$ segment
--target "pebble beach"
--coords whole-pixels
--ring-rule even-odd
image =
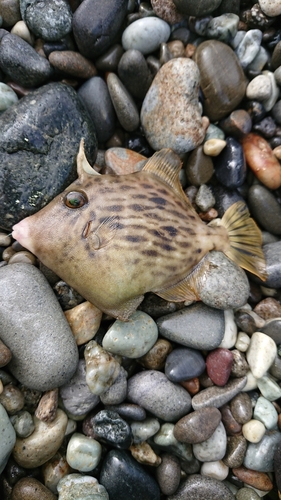
[[[281,498],[281,81],[281,0],[150,0],[0,0],[0,317],[0,500],[252,500]],[[234,203],[245,204],[260,231],[266,274],[265,280],[242,268],[216,248],[203,257],[207,272],[196,282],[197,300],[177,300],[148,292],[126,322],[111,316],[88,301],[11,235],[14,226],[24,219],[38,213],[77,179],[77,156],[83,138],[88,168],[102,176],[124,176],[141,172],[154,153],[170,147],[181,161],[180,182],[186,199],[205,225],[214,225]],[[63,217],[54,221],[56,239],[75,245],[77,226]],[[168,210],[160,206],[169,236],[169,243],[172,247],[179,227],[168,223]],[[132,248],[147,250],[147,243],[134,234],[129,240]],[[50,254],[54,263],[68,258],[68,253]],[[112,202],[112,217],[123,210]],[[66,266],[75,270],[75,252]],[[147,264],[152,267],[151,260],[154,254],[147,251]],[[102,272],[99,280],[91,286],[102,287]],[[43,246],[44,226],[42,221],[41,236]]]

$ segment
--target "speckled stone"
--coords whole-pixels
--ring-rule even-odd
[[[49,0],[43,3],[39,0],[25,1],[27,0],[21,0],[20,3],[22,17],[31,31],[39,38],[50,41],[54,41],[59,40],[67,35],[71,31],[72,25],[72,14],[68,0]]]
[[[274,318],[280,318],[281,316],[281,306],[280,302],[272,297],[267,297],[261,301],[255,306],[254,311],[255,313],[265,320],[270,320]]]
[[[192,151],[188,157],[184,168],[186,173],[187,179],[190,184],[198,187],[202,185],[207,183],[211,178],[214,172],[214,168],[212,158],[206,155],[203,150],[203,146],[201,145],[196,148]]]
[[[96,435],[96,439],[108,445],[122,449],[129,448],[132,438],[130,426],[125,420],[121,418],[117,412],[108,410],[102,410],[96,414],[92,420],[93,430],[94,434]]]
[[[170,147],[178,154],[187,152],[193,149],[203,141],[205,133],[208,123],[204,124],[202,120],[198,98],[199,72],[196,63],[190,59],[186,58],[177,58],[171,60],[162,66],[153,81],[146,95],[142,105],[141,114],[141,122],[146,137],[149,143],[154,150],[158,150],[165,147]]]
[[[199,474],[195,474],[185,479],[184,479],[179,488],[175,494],[168,497],[167,500],[186,500],[188,497],[188,500],[198,500],[200,497],[200,500],[216,500],[220,499],[229,500],[234,500],[235,498],[231,491],[227,487],[223,482],[209,477],[200,475]]]
[[[223,461],[229,468],[240,467],[243,463],[243,462],[247,447],[247,441],[244,436],[240,435],[236,436],[228,436],[227,441],[226,455],[223,457]]]
[[[214,383],[215,385],[220,386],[224,386],[228,381],[231,371],[233,360],[233,356],[231,351],[227,349],[221,348],[217,348],[207,355],[206,361],[206,365],[207,373],[210,378]]]
[[[122,35],[122,45],[125,50],[135,49],[138,50],[144,54],[148,54],[153,52],[159,48],[161,43],[166,42],[170,35],[170,25],[157,17],[145,17],[137,20],[129,25],[124,31]]]
[[[156,342],[152,348],[151,348],[146,355],[138,359],[138,363],[139,363],[143,366],[148,369],[155,370],[160,370],[164,367],[166,359],[168,355],[172,350],[172,346],[170,342],[165,339],[160,338]]]
[[[171,454],[167,453],[163,453],[161,456],[161,464],[157,467],[156,472],[156,477],[162,493],[165,495],[170,495],[174,493],[177,489],[180,483],[181,471],[180,464],[180,460],[175,456]]]
[[[213,433],[217,427],[221,420],[221,415],[220,411],[216,408],[211,407],[207,407],[193,412],[181,418],[175,425],[174,430],[174,434],[175,438],[179,441],[193,444],[203,442],[210,438]]]
[[[234,349],[231,351],[233,356],[233,362],[231,370],[231,375],[234,377],[241,377],[245,376],[249,369],[249,366],[246,360],[244,353],[239,350],[238,349]],[[235,345],[237,348],[236,344]]]
[[[259,490],[269,492],[273,488],[273,484],[268,475],[262,472],[257,471],[253,471],[241,466],[241,467],[232,469],[234,474],[240,481],[242,481],[247,485],[249,485]]]
[[[224,404],[221,408],[220,406],[220,410],[222,417],[222,421],[225,427],[227,434],[227,435],[232,436],[240,435],[242,431],[242,425],[237,422],[234,418],[230,408],[229,404]]]
[[[244,461],[244,466],[250,469],[263,472],[272,472],[274,469],[273,459],[276,447],[280,443],[281,439],[281,433],[278,431],[272,431],[266,433],[259,443],[250,443],[247,449]]]
[[[213,433],[208,439],[201,443],[197,443],[193,445],[193,451],[195,458],[203,462],[208,462],[220,460],[224,457],[226,451],[227,439],[226,432],[224,426],[222,422],[220,422]]]
[[[41,272],[35,267],[28,264],[19,264],[19,263],[1,268],[1,306],[0,335],[5,344],[9,347],[13,355],[9,368],[12,374],[26,387],[43,391],[61,386],[71,378],[76,369],[78,361],[78,353],[76,343],[62,311],[50,286]]]
[[[247,381],[247,377],[240,378],[234,379],[229,382],[223,387],[219,387],[215,386],[204,389],[197,394],[192,398],[192,405],[195,410],[203,408],[210,406],[214,407],[219,408],[225,404],[233,398],[237,394],[243,389]]]
[[[231,400],[230,404],[230,408],[233,415],[233,416],[238,423],[243,424],[244,424],[249,421],[252,417],[252,403],[250,397],[247,393],[241,393],[239,394],[238,394]]]
[[[11,500],[40,500],[55,500],[57,499],[56,495],[55,495],[45,486],[40,481],[35,478],[31,477],[27,477],[19,480],[13,488],[12,493]]]
[[[128,400],[143,407],[154,415],[166,421],[173,421],[177,420],[189,412],[191,405],[191,399],[187,391],[181,387],[171,382],[163,373],[152,370],[146,370],[148,371],[138,373],[128,380]]]
[[[13,448],[16,441],[16,434],[14,428],[11,423],[8,415],[5,409],[1,403],[0,406],[0,428],[1,436],[0,459],[0,474],[5,467]]]
[[[183,18],[182,14],[178,11],[173,0],[151,0],[151,5],[156,15],[168,23],[172,25],[177,23],[181,21]]]
[[[279,1],[277,0],[259,0],[259,4],[261,9],[264,13],[265,14],[270,17],[274,17],[280,15],[281,13],[281,6]]]
[[[84,353],[86,364],[86,382],[91,392],[98,396],[107,390],[116,380],[120,372],[121,368],[119,362],[109,353],[99,345],[96,341],[93,340],[87,343]]]
[[[83,475],[76,473],[71,473],[62,478],[59,482],[58,485],[59,500],[92,500],[93,498],[96,500],[109,500],[109,496],[106,490],[102,485],[98,483],[97,479],[91,476]]]
[[[127,373],[125,369],[121,366],[120,372],[118,376],[112,385],[105,391],[100,395],[100,399],[104,405],[117,405],[122,403],[126,399],[127,391]]]
[[[243,487],[237,491],[235,498],[237,500],[260,500],[260,496],[254,489],[247,487]]]
[[[109,73],[106,80],[110,96],[118,119],[123,128],[127,131],[130,132],[134,131],[139,125],[139,114],[138,109],[132,97],[117,75],[113,73]]]

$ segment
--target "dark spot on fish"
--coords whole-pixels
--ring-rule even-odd
[[[161,233],[162,232],[156,229],[151,229],[146,231],[148,232],[148,233],[154,236],[162,238],[164,237],[166,239],[164,235]]]
[[[189,215],[189,219],[194,220],[196,219],[194,215]]]
[[[156,204],[161,206],[165,206],[166,204],[166,200],[164,198],[160,197],[152,197],[148,199],[150,200],[148,201],[151,201]]]
[[[168,232],[171,237],[175,237],[176,236],[178,232],[176,228],[172,226],[163,226],[160,228]]]
[[[182,248],[188,248],[192,246],[190,242],[186,242],[186,241],[184,242],[177,242],[177,246],[181,247]]]
[[[155,250],[148,249],[150,250],[144,250],[143,249],[142,254],[150,257],[156,257],[160,254]]]
[[[140,236],[126,235],[125,238],[127,241],[134,242],[140,242],[147,241],[142,237]]]
[[[141,182],[141,187],[143,187],[145,189],[150,189],[151,187],[151,185],[150,184],[142,183]]]
[[[171,193],[168,193],[168,191],[164,189],[158,189],[158,192],[162,194],[167,195]]]
[[[132,198],[139,199],[146,199],[147,197],[146,195],[142,194],[134,194],[133,193]]]
[[[194,236],[196,234],[194,230],[192,228],[188,227],[181,227],[180,229],[184,232],[190,235],[190,236]]]
[[[124,191],[127,191],[133,189],[135,189],[135,185],[134,187],[131,183],[130,185],[128,184],[124,184],[122,185],[118,188]]]
[[[183,214],[175,210],[169,210],[168,213],[174,215],[176,217],[181,219],[183,216]]]
[[[201,250],[203,249],[199,248],[197,249],[196,249],[195,253],[200,253],[203,251]]]
[[[175,249],[176,248],[168,244],[162,244],[161,247],[163,250],[170,251],[174,251]]]
[[[106,207],[107,209],[108,210],[112,212],[120,212],[125,208],[121,205],[113,205]]]
[[[131,204],[133,205],[129,205],[129,208],[133,210],[134,211],[140,212],[143,211],[143,206],[138,204]]]

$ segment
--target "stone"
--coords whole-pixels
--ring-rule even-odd
[[[224,426],[222,422],[220,422],[213,433],[208,439],[201,443],[197,443],[193,445],[193,451],[195,458],[203,462],[211,462],[215,461],[220,460],[224,457],[226,451],[227,439],[226,432]]]
[[[253,419],[252,419],[248,421],[248,422],[244,424],[242,428],[243,436],[251,443],[259,443],[263,437],[266,431],[266,429],[263,423],[257,420]]]
[[[129,448],[133,458],[137,460],[140,464],[152,466],[157,467],[161,464],[161,458],[157,455],[156,454],[148,443],[144,442],[142,443],[136,444],[132,444]]]
[[[170,340],[179,344],[196,349],[211,350],[219,346],[223,338],[225,325],[223,312],[209,307],[202,303],[197,303],[170,314],[160,317],[157,321],[159,332],[162,336]]]
[[[25,87],[39,86],[47,82],[51,77],[53,73],[52,67],[48,61],[37,53],[34,48],[29,45],[26,41],[14,34],[7,34],[2,40],[0,46],[0,69],[12,80]]]
[[[230,468],[240,467],[243,463],[243,462],[247,447],[247,441],[243,435],[239,435],[235,436],[227,436],[227,444],[226,453],[222,461]]]
[[[23,408],[24,404],[24,398],[23,394],[20,390],[19,388],[12,384],[8,384],[6,385],[5,385],[0,395],[0,403],[2,404],[9,415],[13,415],[20,411]]]
[[[80,140],[84,137],[89,158],[96,153],[96,141],[94,127],[91,120],[77,97],[76,92],[68,86],[60,83],[52,83],[31,92],[20,100],[17,104],[7,109],[0,117],[1,136],[0,141],[0,159],[3,166],[1,175],[0,186],[2,201],[0,212],[0,225],[9,231],[15,223],[39,210],[65,189],[77,176],[75,158],[78,152]]]
[[[3,2],[1,2],[0,11],[0,17],[2,18],[3,26],[10,27],[15,25],[21,19],[19,1],[17,0],[7,0]]]
[[[160,428],[160,429],[153,439],[156,449],[164,450],[164,451],[173,453],[176,456],[182,460],[188,461],[192,461],[192,448],[190,444],[186,443],[181,443],[177,441],[174,435],[174,424],[170,423],[164,423]]]
[[[1,269],[1,295],[0,330],[1,338],[11,351],[13,356],[9,366],[11,373],[26,387],[42,391],[48,390],[62,385],[70,379],[75,371],[78,361],[78,352],[73,336],[62,311],[49,284],[37,268],[28,264],[22,264],[18,263]]]
[[[78,363],[77,369],[75,373],[69,381],[60,388],[60,396],[62,400],[64,408],[74,416],[80,417],[87,414],[91,410],[97,406],[100,400],[99,397],[91,392],[89,387],[86,382],[86,363],[84,359],[80,359]]]
[[[170,342],[164,339],[160,338],[156,342],[152,348],[142,357],[138,359],[138,363],[139,363],[143,366],[148,369],[155,370],[160,370],[164,367],[166,359],[168,355],[172,350],[172,346]]]
[[[155,343],[158,337],[158,330],[155,321],[143,311],[137,311],[130,316],[130,321],[128,322],[116,320],[108,330],[103,338],[102,345],[105,350],[114,354],[119,354],[133,359],[138,358],[146,354],[152,347]]]
[[[73,34],[80,53],[90,59],[94,59],[105,53],[105,51],[111,47],[112,43],[120,29],[127,12],[127,0],[108,0],[101,2],[98,0],[84,0],[75,11],[73,17]]]
[[[269,336],[264,334],[261,332],[256,332],[252,335],[249,347],[246,354],[246,357],[253,375],[257,378],[261,378],[266,372],[270,367],[274,360],[277,352],[276,344]]]
[[[157,17],[144,17],[133,22],[125,29],[122,35],[122,44],[125,51],[132,49],[138,50],[145,55],[153,52],[159,48],[161,43],[166,42],[170,35],[170,25]]]
[[[281,167],[268,142],[258,134],[250,133],[242,139],[242,144],[246,160],[247,163],[260,182],[269,189],[273,189],[274,190],[279,188],[281,184]],[[253,188],[258,186],[252,186]]]
[[[217,40],[209,40],[203,42],[197,47],[194,58],[199,68],[201,79],[200,83],[204,97],[204,111],[211,121],[214,122],[225,117],[238,106],[244,96],[247,83],[241,67],[236,55],[231,48],[224,43]]]
[[[6,110],[7,109],[12,105],[18,102],[18,98],[17,94],[13,91],[14,90],[4,83],[0,82],[0,110],[1,112]]]
[[[233,436],[240,435],[242,431],[242,426],[235,419],[231,411],[230,406],[229,404],[224,404],[220,409],[220,410],[222,417],[222,421],[225,427],[227,434],[228,435]]]
[[[280,446],[281,436],[280,431],[271,431],[266,433],[259,443],[250,443],[247,449],[243,465],[247,468],[262,472],[272,472],[274,469],[274,465],[273,460],[275,451],[278,445]]]
[[[28,2],[25,0],[21,0],[20,4],[22,17],[32,32],[39,38],[43,38],[44,40],[53,41],[59,40],[67,35],[71,31],[72,25],[72,13],[69,4],[66,0],[49,0],[43,3],[39,0],[33,0]]]
[[[261,331],[273,339],[277,345],[281,343],[281,318],[279,317],[280,318],[273,319],[266,322],[266,324],[259,330]]]
[[[232,137],[226,137],[226,146],[218,156],[214,160],[215,174],[219,182],[223,185],[228,188],[236,188],[241,186],[245,182],[247,170],[245,158],[241,144],[237,140]]]
[[[258,315],[265,320],[270,320],[274,318],[280,318],[281,316],[281,303],[272,297],[266,297],[257,304],[254,309],[254,312]]]
[[[262,39],[262,34],[261,30],[257,29],[253,29],[248,31],[247,31],[241,42],[239,44],[235,51],[242,67],[244,69],[254,60],[258,53]]]
[[[24,40],[32,46],[34,45],[34,38],[32,34],[24,21],[18,21],[12,28],[10,33],[18,36]]]
[[[95,60],[95,65],[98,71],[103,72],[117,72],[119,62],[124,52],[123,48],[120,43],[115,43],[102,55]]]
[[[179,459],[175,456],[171,454],[167,453],[163,453],[161,457],[162,461],[156,470],[156,477],[162,493],[165,495],[170,495],[174,493],[177,489],[180,483],[180,478],[181,474],[180,463]]]
[[[154,79],[144,99],[141,110],[141,123],[146,137],[149,143],[154,150],[158,150],[165,147],[170,147],[178,154],[185,153],[193,149],[203,141],[206,129],[209,123],[202,120],[198,98],[199,74],[198,68],[195,62],[187,58],[177,58],[169,61],[161,67]]]
[[[225,147],[226,145],[226,141],[222,139],[214,138],[210,138],[212,139],[206,139],[204,143],[203,150],[206,155],[213,156],[215,157],[219,155]]]
[[[174,3],[179,11],[186,15],[199,17],[204,15],[204,16],[211,13],[219,7],[221,0],[201,0],[195,3],[191,0],[174,0]]]
[[[80,433],[74,433],[71,437],[69,442],[67,446],[66,457],[68,463],[72,468],[77,470],[81,472],[85,472],[92,471],[98,464],[101,458],[102,450],[101,444],[97,440],[87,437]]]
[[[207,355],[206,361],[206,365],[207,373],[210,378],[214,383],[215,385],[220,386],[224,386],[228,381],[231,371],[233,360],[233,356],[231,351],[223,348],[219,348],[214,350]]]
[[[133,422],[131,423],[131,427],[133,438],[133,443],[138,444],[147,440],[158,432],[160,428],[160,424],[158,419],[154,418],[148,418],[140,422]]]
[[[249,395],[246,393],[239,393],[241,394],[237,394],[231,401],[230,404],[230,408],[234,418],[240,424],[244,424],[248,422],[252,417],[252,402]]]
[[[132,458],[123,450],[111,450],[106,455],[103,462],[100,477],[100,483],[104,486],[108,493],[110,498],[114,498],[114,500],[123,500],[128,497],[132,500],[160,500],[160,492],[159,487],[156,482],[137,461]]]
[[[56,69],[58,73],[66,74],[77,78],[88,79],[95,76],[98,73],[93,63],[77,52],[70,50],[66,50],[62,51],[58,50],[53,50],[50,54],[48,59],[51,65]]]
[[[229,467],[225,465],[223,461],[219,460],[220,461],[207,462],[203,463],[200,473],[204,476],[206,476],[222,481],[228,476],[229,471]]]
[[[168,356],[166,360],[165,367],[165,374],[167,378],[173,382],[179,382],[191,379],[195,377],[200,376],[203,372],[205,368],[205,361],[202,355],[199,351],[193,349],[181,347],[182,348],[175,348]]]
[[[116,412],[122,417],[126,420],[129,420],[133,422],[138,421],[144,421],[146,418],[146,412],[144,408],[136,404],[135,404],[124,402],[125,403],[110,405],[106,405],[106,410],[111,410]]]
[[[247,381],[247,376],[235,379],[234,379],[229,382],[223,387],[213,386],[215,387],[210,387],[201,391],[192,398],[192,405],[195,411],[196,410],[210,406],[214,407],[219,408],[225,404],[233,398],[237,394],[243,389]]]
[[[15,415],[11,417],[11,422],[16,432],[17,436],[21,438],[25,438],[31,435],[34,431],[35,427],[32,416],[28,411],[22,410]]]
[[[249,369],[249,366],[246,360],[246,358],[243,352],[242,352],[238,349],[234,349],[230,352],[232,352],[233,358],[233,362],[231,370],[231,376],[236,377],[242,377],[246,375]]]
[[[211,188],[209,186],[202,184],[198,190],[195,200],[196,204],[201,211],[206,212],[213,207],[215,203],[215,199],[212,192]]]
[[[262,101],[269,98],[271,91],[271,83],[270,78],[266,75],[261,74],[261,75],[256,76],[253,80],[251,80],[247,87],[246,92],[246,97],[253,100]]]
[[[38,500],[39,498],[42,500],[55,500],[58,498],[51,491],[38,480],[32,477],[26,477],[20,479],[13,488],[11,498],[11,500]]]
[[[281,245],[279,241],[275,243],[270,243],[264,246],[263,249],[265,257],[266,263],[266,268],[268,276],[264,284],[266,287],[273,288],[280,288],[281,284],[281,276],[280,261]]]
[[[108,89],[116,114],[119,121],[122,126],[126,131],[131,132],[137,128],[139,124],[139,114],[138,109],[132,97],[117,75],[113,73],[109,73],[107,76],[107,83]]]
[[[122,56],[119,62],[118,67],[118,75],[122,82],[133,97],[139,99],[143,99],[145,96],[152,81],[152,75],[149,69],[146,61],[144,56],[141,51],[134,49],[128,49]]]
[[[1,368],[5,366],[11,361],[12,357],[12,353],[10,349],[0,340],[0,366]]]
[[[152,370],[146,370],[148,371],[138,373],[128,380],[128,393],[127,397],[129,401],[140,405],[157,417],[169,422],[177,420],[190,411],[191,405],[191,398],[185,389],[171,382],[163,373]]]
[[[109,353],[100,346],[98,345],[96,341],[93,340],[88,343],[84,352],[84,355],[86,363],[86,382],[91,392],[98,396],[107,390],[116,380],[120,372],[120,365],[116,359]]]
[[[177,9],[173,0],[151,0],[151,5],[156,15],[168,23],[172,25],[175,24],[183,19],[183,17]]]
[[[272,1],[264,0],[259,0],[259,4],[261,9],[264,13],[265,14],[270,17],[274,17],[280,15],[281,13],[281,8],[280,4],[278,0],[270,0]]]
[[[127,391],[127,373],[125,369],[121,366],[120,372],[118,376],[112,385],[105,391],[100,395],[101,402],[105,405],[117,405],[122,403],[126,399]]]
[[[235,500],[258,500],[260,499],[260,495],[253,489],[248,487],[242,487],[242,488],[238,490],[235,498],[237,499]]]
[[[82,500],[90,499],[94,498],[94,500],[109,500],[109,496],[106,490],[97,480],[97,479],[91,476],[83,475],[76,473],[72,473],[66,475],[59,481],[57,489],[59,494],[59,500]]]
[[[0,406],[0,427],[1,437],[0,460],[0,474],[4,470],[10,455],[12,451],[16,441],[16,434],[14,428],[9,419],[9,417],[5,409],[1,403]]]
[[[221,416],[220,411],[216,408],[211,407],[207,407],[196,411],[192,412],[187,415],[183,417],[175,424],[174,431],[174,435],[176,439],[180,442],[182,442],[194,444],[203,442],[210,438],[219,424],[221,420]]]
[[[117,412],[109,410],[102,410],[96,414],[92,420],[93,432],[97,439],[102,442],[108,445],[118,448],[123,449],[127,449],[131,444],[132,438],[130,426],[125,420],[121,418]]]
[[[233,468],[233,472],[236,477],[247,485],[249,485],[259,490],[268,492],[273,488],[273,484],[268,475],[262,472],[254,471],[248,469],[242,466],[238,468]]]
[[[203,184],[207,184],[210,180],[214,172],[213,162],[212,158],[204,153],[203,146],[201,145],[192,150],[185,163],[184,169],[187,177],[188,182],[192,185],[200,187]],[[209,127],[207,131],[208,132],[210,127]]]
[[[237,139],[239,139],[250,132],[252,128],[252,120],[250,114],[246,110],[242,109],[238,109],[231,112],[229,116],[224,119],[220,121],[220,126],[227,135]]]
[[[100,326],[102,316],[102,312],[92,304],[86,301],[73,308],[64,312],[66,318],[74,336],[77,345],[80,345],[86,343],[94,337],[98,330]]]
[[[228,500],[234,500],[235,497],[226,485],[221,481],[205,476],[198,474],[193,474],[182,481],[182,482],[176,493],[167,497],[167,500],[184,500],[188,498],[188,500],[198,500],[198,498],[202,499],[215,500],[221,499]]]
[[[253,216],[261,226],[263,228],[273,234],[280,235],[281,233],[279,222],[281,225],[281,209],[279,204],[271,191],[264,186],[260,185],[252,185],[249,190],[248,197],[248,201],[249,207]]]
[[[119,175],[124,175],[142,170],[143,167],[147,161],[146,157],[136,152],[126,148],[120,147],[111,147],[105,151],[105,173]]]
[[[264,397],[270,401],[274,401],[280,398],[281,396],[281,390],[280,386],[274,379],[274,378],[267,374],[266,374],[262,377],[258,379],[257,380],[257,386]]]
[[[59,449],[63,441],[68,419],[65,413],[60,409],[58,408],[56,418],[51,422],[44,422],[34,417],[35,430],[31,435],[25,438],[17,438],[13,451],[13,456],[17,463],[21,466],[28,469],[38,467],[50,459]]]

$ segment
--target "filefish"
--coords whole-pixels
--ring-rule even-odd
[[[14,226],[12,235],[19,243],[37,256],[40,261],[76,290],[87,300],[104,312],[116,318],[126,321],[143,300],[145,293],[152,292],[169,301],[190,301],[199,300],[198,290],[205,271],[204,257],[212,250],[221,251],[241,267],[259,276],[262,280],[266,280],[266,267],[261,245],[261,233],[250,215],[244,202],[238,202],[229,207],[221,219],[217,219],[208,225],[201,220],[182,189],[179,179],[181,160],[171,149],[163,149],[155,153],[146,163],[141,171],[125,175],[100,175],[89,164],[84,151],[84,142],[82,138],[77,159],[77,180],[37,213],[21,221]]]

